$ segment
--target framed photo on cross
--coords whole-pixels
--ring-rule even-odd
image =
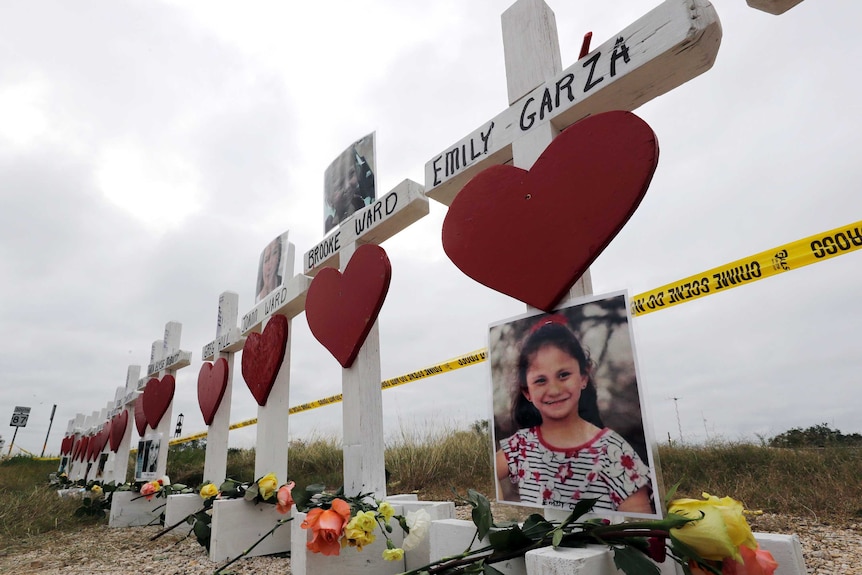
[[[569,509],[584,498],[598,498],[592,512],[605,516],[614,514],[638,517],[659,517],[662,506],[658,499],[657,464],[647,442],[646,410],[642,406],[643,395],[635,355],[628,299],[624,293],[575,299],[550,313],[529,313],[489,326],[489,351],[493,404],[493,432],[497,499],[528,506]]]

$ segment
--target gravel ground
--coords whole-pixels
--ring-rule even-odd
[[[158,527],[111,529],[105,526],[92,526],[70,533],[55,533],[31,539],[26,545],[0,552],[0,574],[33,575],[131,574],[152,575],[209,575],[222,564],[210,563],[204,549],[192,538],[183,538],[185,529],[178,529],[154,542],[148,539],[160,531]],[[796,533],[800,538],[810,575],[862,575],[862,522],[838,526],[825,524],[816,520],[783,516],[765,515],[752,520],[754,530],[781,533]],[[242,560],[231,566],[230,572],[239,575],[289,574],[289,559],[282,557],[260,557]],[[495,517],[502,519],[517,513],[519,509],[495,505]],[[458,515],[463,518],[468,514],[468,508],[458,508]]]

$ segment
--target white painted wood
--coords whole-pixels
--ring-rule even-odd
[[[373,493],[375,498],[382,499],[386,497],[383,419],[381,379],[379,330],[376,320],[351,367],[342,370],[343,434],[343,458],[344,490],[349,497],[361,493]],[[357,245],[352,243],[345,246],[342,251],[343,260],[349,263]]]
[[[109,519],[109,528],[152,525],[158,524],[162,506],[165,500],[154,496],[149,501],[137,492],[131,491],[116,491],[113,495]]]
[[[312,553],[307,550],[306,545],[312,539],[310,530],[301,529],[301,524],[306,514],[295,511],[296,517],[291,526],[291,574],[296,575],[394,575],[405,571],[405,561],[384,561],[381,554],[386,547],[386,539],[376,530],[377,537],[372,545],[365,546],[361,552],[354,548],[343,548],[338,556],[328,556]],[[390,536],[397,547],[403,544],[403,532],[395,525]],[[393,505],[397,513],[401,512],[399,505]]]
[[[524,95],[558,74],[562,67],[557,29],[554,14],[543,0],[527,0],[515,3],[502,14],[503,41],[509,105],[513,104]]]
[[[775,571],[775,575],[806,575],[808,572],[805,564],[800,541],[796,535],[771,534],[767,533],[754,533],[755,538],[761,548],[771,553],[779,566]]]
[[[277,513],[275,505],[264,503],[256,504],[240,499],[216,500],[213,505],[213,517],[209,558],[213,561],[221,562],[239,555],[267,532],[280,520],[291,516]],[[247,555],[253,557],[288,551],[291,547],[291,525],[297,522],[294,520],[280,527]]]
[[[488,545],[487,538],[473,543],[473,537],[476,532],[476,527],[471,521],[452,519],[432,521],[430,532],[430,554],[433,560],[438,560],[442,558],[462,554],[469,544],[471,549],[476,549]],[[494,564],[493,567],[506,575],[526,575],[525,561],[522,557]]]
[[[126,383],[124,389],[124,393],[121,403],[121,409],[128,411],[128,423],[123,437],[115,455],[112,476],[114,481],[118,484],[127,482],[129,477],[128,470],[128,464],[131,445],[132,430],[135,429],[134,403],[138,395],[137,389],[137,383],[140,377],[141,366],[135,365],[129,365],[127,369]]]
[[[165,526],[170,526],[182,521],[190,515],[197,512],[203,508],[204,500],[196,493],[178,494],[168,496],[166,505],[164,509],[165,516],[164,523]],[[178,529],[182,530],[182,526]]]
[[[242,317],[240,325],[241,335],[246,336],[251,332],[260,333],[263,328],[263,322],[276,313],[292,318],[304,311],[307,290],[311,282],[311,278],[301,274],[297,274],[282,286],[256,305]]]
[[[154,497],[148,501],[137,492],[131,491],[118,491],[113,494],[112,505],[109,516],[109,527],[117,528],[148,525],[159,517],[155,510],[164,501]]]
[[[802,2],[804,0],[746,0],[748,5],[753,8],[775,15],[779,15],[787,11]]]
[[[233,292],[223,292],[219,297],[219,308],[216,331],[216,354],[214,360],[224,358],[228,365],[228,376],[225,391],[221,402],[208,429],[204,473],[204,480],[220,485],[226,477],[227,458],[234,373],[234,364],[235,351],[226,351],[236,343],[232,338],[242,339],[237,328],[238,312],[238,294]]]
[[[425,168],[425,190],[429,197],[448,206],[470,178],[490,165],[510,162],[513,157],[512,142],[550,121],[558,131],[589,115],[611,110],[631,110],[679,86],[709,69],[713,65],[721,40],[721,26],[716,12],[707,0],[665,0],[664,2],[580,60],[516,101],[513,105],[428,161]],[[551,110],[541,115],[541,104],[547,89]],[[629,57],[627,62],[617,41],[622,39]],[[552,27],[549,23],[528,26],[530,30]],[[528,85],[533,79],[515,82],[514,86]],[[529,46],[514,53],[531,53]],[[508,34],[505,39],[516,38],[517,34]],[[532,79],[533,72],[524,71]],[[527,62],[529,57],[518,56]],[[539,67],[546,70],[546,63]]]
[[[288,462],[287,443],[289,427],[290,350],[292,319],[304,310],[306,294],[311,279],[299,273],[244,315],[241,321],[241,335],[245,336],[253,332],[260,333],[271,316],[277,313],[288,317],[288,337],[284,358],[265,406],[258,406],[255,451],[255,479],[274,472],[280,485],[288,480]],[[251,511],[247,508],[250,504],[244,501],[218,501],[213,508],[210,559],[218,560],[237,555],[258,538],[252,534],[266,532],[280,516],[274,511],[274,507],[268,504],[257,507],[273,509]],[[289,528],[285,527],[279,531],[289,534],[270,540],[255,549],[254,555],[270,554],[290,550]],[[295,246],[287,241],[286,274],[294,270]],[[234,344],[228,344],[225,350],[234,348]]]
[[[288,458],[289,408],[291,337],[292,320],[288,320],[288,339],[283,360],[265,406],[258,406],[258,416],[255,458],[255,480],[269,473],[276,473],[279,486],[288,480]]]
[[[314,276],[325,267],[341,267],[340,253],[343,247],[353,242],[360,244],[380,244],[429,213],[429,204],[423,188],[420,184],[406,179],[371,205],[356,212],[343,222],[321,242],[303,255],[304,275]]]

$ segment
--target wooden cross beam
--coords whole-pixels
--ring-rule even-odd
[[[536,132],[557,133],[586,116],[613,110],[630,111],[694,78],[712,67],[720,44],[721,26],[714,8],[705,0],[667,0],[563,71],[559,69],[559,50],[555,25],[531,19],[527,34],[504,30],[504,39],[511,47],[505,48],[510,107],[430,159],[425,165],[425,190],[429,197],[448,206],[470,178],[488,166],[516,161],[513,143]],[[533,12],[550,12],[542,0],[519,0],[502,19],[517,22],[517,18]],[[528,168],[536,158],[525,153],[518,167]],[[512,42],[524,43],[522,47],[515,47]],[[540,61],[533,60],[538,53]]]
[[[351,496],[369,491],[379,498],[386,496],[383,435],[383,425],[379,329],[376,320],[352,365],[342,369],[344,492]],[[357,247],[364,244],[380,244],[429,213],[428,200],[421,185],[409,180],[405,180],[371,205],[358,211],[341,223],[337,229],[303,256],[304,273],[313,276],[325,267],[345,268]]]
[[[237,326],[238,314],[238,295],[234,292],[223,292],[219,297],[216,333],[216,339],[205,345],[202,350],[202,361],[217,361],[223,358],[227,364],[227,379],[219,405],[208,428],[204,472],[204,479],[220,485],[226,477],[227,456],[230,421],[230,415],[234,369],[234,358],[236,351],[242,348],[245,339],[241,334]],[[198,397],[202,393],[199,388]]]

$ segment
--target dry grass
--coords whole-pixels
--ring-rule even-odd
[[[660,459],[666,484],[671,485],[680,481],[679,494],[698,498],[702,491],[723,495],[731,495],[743,501],[748,507],[772,513],[805,516],[830,521],[858,521],[862,514],[862,449],[843,447],[800,449],[780,449],[741,443],[724,443],[705,446],[664,447],[660,449]]]
[[[726,443],[703,446],[676,446],[659,448],[665,485],[680,483],[678,496],[698,497],[704,491],[719,495],[730,495],[743,501],[747,507],[775,514],[810,518],[834,524],[858,522],[862,513],[862,452],[860,448],[780,449],[741,443]],[[490,440],[486,431],[475,428],[470,430],[404,431],[386,444],[386,465],[389,493],[417,492],[422,499],[449,499],[453,490],[464,493],[468,487],[493,495]],[[0,463],[0,541],[7,545],[47,531],[74,529],[82,521],[71,516],[78,502],[61,500],[46,485],[47,474],[56,469],[56,463],[17,457]],[[290,475],[300,486],[312,483],[323,483],[334,489],[342,483],[342,458],[340,441],[334,438],[317,437],[302,441],[293,441],[288,447]],[[204,450],[199,448],[171,449],[168,467],[172,480],[190,485],[200,485]],[[254,480],[254,451],[231,449],[228,456],[229,477],[243,481]]]

